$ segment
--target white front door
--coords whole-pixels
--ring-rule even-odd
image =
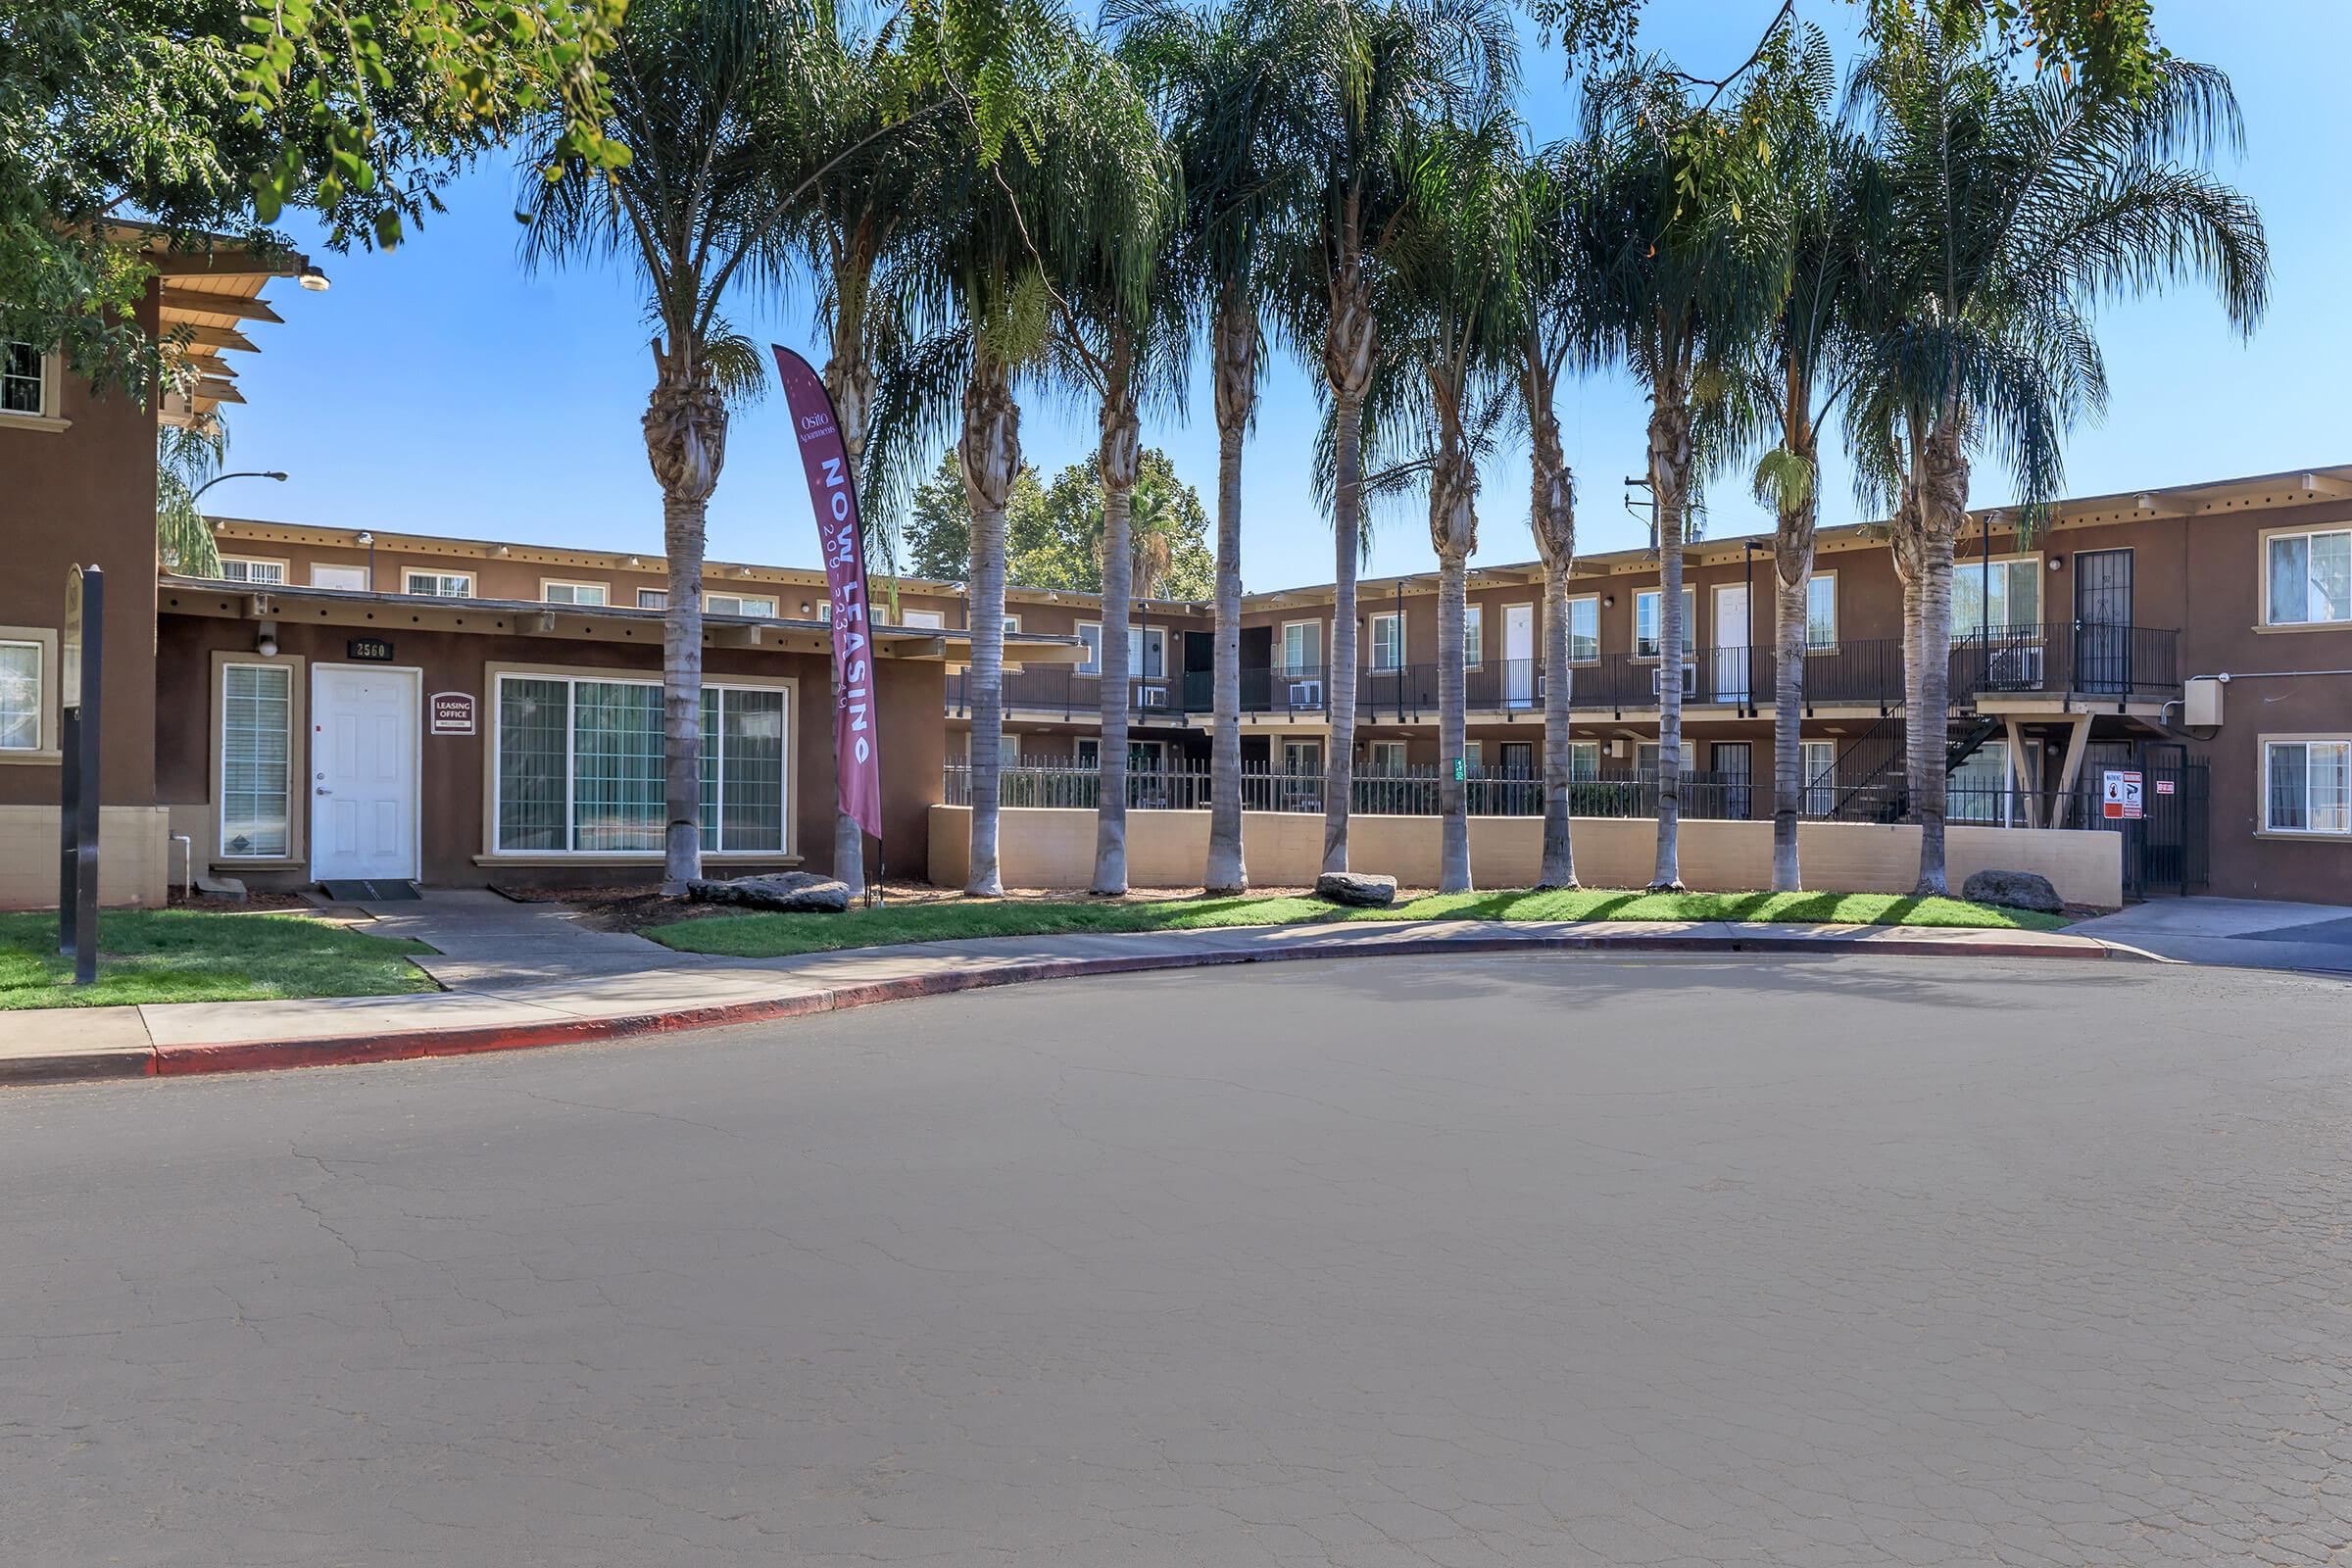
[[[1531,706],[1536,696],[1535,663],[1535,607],[1529,603],[1505,606],[1503,625],[1504,696],[1506,705],[1513,707]]]
[[[314,667],[311,760],[314,771],[311,870],[314,879],[414,880],[419,876],[417,836],[420,728],[418,670],[321,663]]]
[[[1720,585],[1715,589],[1714,621],[1713,698],[1718,701],[1741,703],[1748,701],[1750,678],[1749,662],[1748,587],[1744,584]]]

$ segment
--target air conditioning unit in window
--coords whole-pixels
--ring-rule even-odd
[[[1687,659],[1682,669],[1684,696],[1688,698],[1695,695],[1697,688],[1697,671],[1695,663]],[[1663,666],[1653,666],[1649,674],[1653,698],[1662,692]]]
[[[1167,690],[1163,687],[1147,685],[1138,688],[1136,705],[1140,708],[1159,708],[1163,709],[1167,707]]]
[[[1295,679],[1289,682],[1288,704],[1294,708],[1316,708],[1321,706],[1323,701],[1322,682],[1318,679]]]
[[[2000,691],[2036,691],[2042,687],[2044,650],[2040,645],[2008,644],[1996,647],[1992,652],[1987,670],[1987,688]]]

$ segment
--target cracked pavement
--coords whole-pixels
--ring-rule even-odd
[[[12,1565],[640,1564],[1864,1565],[2352,1562],[2352,987],[2326,978],[2107,963],[1509,956],[1348,961],[1032,985],[658,1042],[356,1068],[0,1093],[0,1557]]]

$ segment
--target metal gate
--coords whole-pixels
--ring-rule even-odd
[[[2086,762],[2074,805],[2075,819],[2093,829],[2117,832],[2122,838],[2122,874],[2125,896],[2134,899],[2180,895],[2206,887],[2209,873],[2209,763],[2188,759],[2180,742],[2151,742],[2113,745],[2104,757]],[[2103,773],[2112,766],[2137,770],[2142,776],[2142,815],[2135,820],[2103,816]]]
[[[2079,552],[2074,555],[2076,603],[2074,689],[2087,693],[2128,693],[2132,687],[2132,551],[2128,548]]]

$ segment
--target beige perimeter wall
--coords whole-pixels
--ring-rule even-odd
[[[102,807],[100,830],[100,900],[109,906],[161,906],[167,900],[167,883],[178,870],[172,858],[165,807]],[[53,908],[57,903],[61,848],[59,811],[55,806],[0,806],[0,909]]]
[[[2111,907],[2122,904],[2120,835],[2102,831],[1952,826],[1947,832],[1948,872],[1955,892],[1971,872],[1990,868],[2040,872],[2071,905]],[[1800,825],[1800,855],[1806,887],[1823,891],[1907,893],[1917,880],[1918,827],[1825,822]],[[1006,888],[1083,890],[1092,878],[1097,818],[1086,809],[1004,808],[1000,817],[1000,871]],[[1681,832],[1681,871],[1687,886],[1708,890],[1754,890],[1770,886],[1772,823],[1766,821],[1684,821]],[[1137,810],[1126,817],[1130,882],[1135,887],[1198,887],[1204,861],[1209,821],[1206,811]],[[1440,823],[1436,817],[1356,815],[1350,819],[1350,864],[1359,871],[1393,874],[1405,887],[1431,887],[1438,876]],[[1245,813],[1245,854],[1251,882],[1268,887],[1311,886],[1321,860],[1323,817],[1309,812]],[[1579,818],[1572,827],[1578,878],[1587,887],[1634,888],[1648,883],[1656,851],[1654,820]],[[1482,817],[1469,822],[1474,879],[1483,888],[1528,887],[1541,870],[1542,821],[1533,817]],[[962,886],[968,867],[969,808],[932,807],[929,873],[934,884]]]

